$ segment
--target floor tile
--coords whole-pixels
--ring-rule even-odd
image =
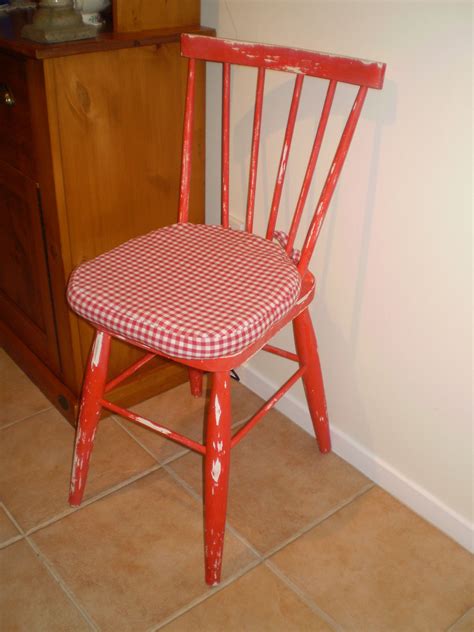
[[[38,412],[52,406],[50,402],[9,357],[4,350],[0,348],[0,427]]]
[[[375,487],[275,555],[271,560],[347,631],[382,632],[443,632],[472,605],[473,594],[472,573],[472,559],[469,553],[379,488]]]
[[[330,627],[291,590],[264,566],[259,566],[163,628],[163,632],[223,632],[240,632],[244,631],[273,632],[281,631],[290,632],[322,632],[331,631]]]
[[[474,632],[474,605],[459,619],[449,628],[448,632]]]
[[[273,411],[232,450],[228,516],[230,523],[262,553],[267,552],[293,535],[299,530],[355,494],[368,484],[368,479],[334,454],[321,455],[317,448],[315,439],[278,412]],[[202,469],[199,457],[189,454],[170,464],[174,471],[201,494],[202,488]]]
[[[203,396],[198,398],[191,396],[189,384],[186,383],[156,396],[131,408],[135,412],[187,436],[195,441],[203,442],[203,437],[205,425],[205,417],[207,409],[208,380],[205,376],[204,381]],[[184,450],[183,446],[159,436],[152,431],[121,419],[120,421],[127,429],[162,462]],[[263,400],[236,381],[231,379],[232,395],[232,418],[234,423],[244,420],[256,411],[262,405]]]
[[[130,631],[139,632],[155,625],[192,600],[210,590],[204,582],[202,511],[200,505],[163,471],[158,471],[130,485],[35,533],[33,538],[41,550],[54,565],[74,593],[103,631]],[[224,578],[244,567],[254,559],[250,551],[230,534],[226,534]]]
[[[10,519],[4,509],[0,505],[0,545],[6,542],[12,538],[19,535],[19,531]]]
[[[0,629],[5,631],[32,632],[77,632],[90,630],[89,626],[37,557],[27,542],[23,540],[12,545],[0,551]]]
[[[74,430],[54,408],[0,430],[0,497],[22,528],[26,530],[68,509],[67,498],[73,450]],[[91,462],[85,499],[157,464],[113,419],[102,420],[98,430]]]

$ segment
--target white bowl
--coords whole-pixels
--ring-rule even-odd
[[[100,13],[103,10],[107,8],[110,4],[110,0],[74,0],[74,8],[81,12],[83,23],[94,26],[100,29],[105,23]]]

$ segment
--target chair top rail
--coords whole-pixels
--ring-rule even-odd
[[[302,49],[238,41],[184,33],[181,37],[181,51],[183,56],[209,61],[222,62],[264,68],[301,74],[348,83],[375,89],[382,89],[386,65],[380,62],[369,61],[356,58],[309,51]]]

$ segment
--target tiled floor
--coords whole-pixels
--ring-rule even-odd
[[[2,351],[0,353],[0,631],[59,632],[90,630],[142,632],[162,629],[168,632],[232,632],[345,630],[360,632],[466,632],[474,630],[473,593],[471,555],[407,509],[334,454],[320,456],[313,439],[278,412],[272,412],[233,452],[228,528],[225,547],[224,580],[217,590],[204,585],[200,458],[144,430],[110,418],[102,422],[97,437],[85,502],[79,510],[69,509],[66,499],[74,431]],[[160,419],[200,440],[202,434],[205,400],[191,398],[187,384],[136,407],[144,414]],[[260,398],[233,382],[233,413],[237,425],[258,407]]]

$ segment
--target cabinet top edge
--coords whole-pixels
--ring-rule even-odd
[[[181,33],[197,33],[207,35],[215,35],[215,29],[199,25],[187,25],[183,26],[123,33],[109,32],[99,33],[95,38],[54,44],[43,44],[21,38],[18,34],[10,37],[0,33],[0,52],[10,53],[33,59],[45,59],[96,52],[153,45],[157,45],[179,41]]]

